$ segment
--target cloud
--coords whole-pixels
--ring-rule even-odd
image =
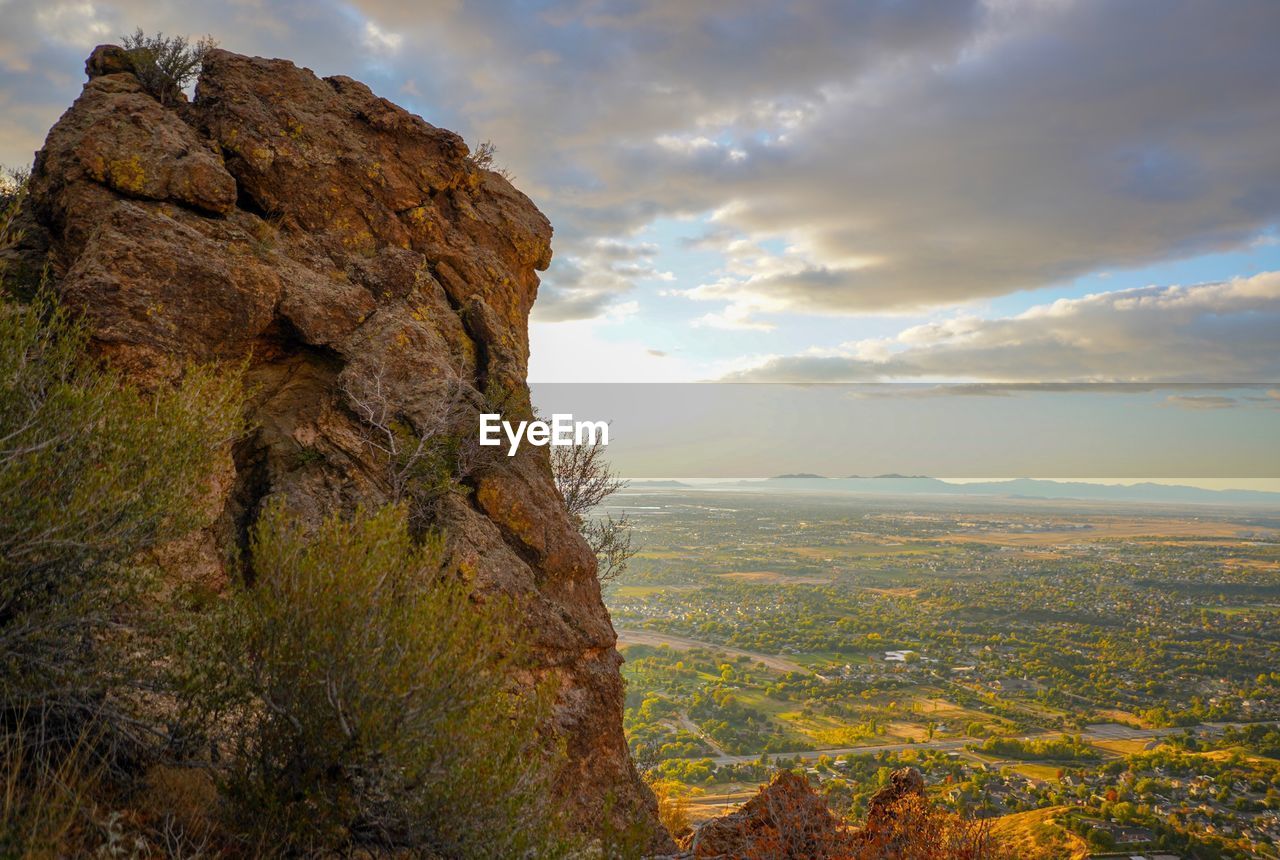
[[[398,51],[403,41],[403,37],[399,33],[386,32],[372,21],[366,21],[365,26],[363,43],[366,48],[376,53],[394,53]]]
[[[1237,402],[1234,398],[1220,395],[1169,395],[1165,401],[1168,405],[1195,410],[1213,410],[1236,407]]]
[[[708,313],[693,322],[694,327],[708,327],[728,330],[751,331],[760,331],[765,332],[774,330],[774,324],[753,319],[752,315],[754,308],[744,305],[735,304],[718,313]]]
[[[780,235],[793,243],[797,265],[751,276],[721,290],[730,301],[770,300],[809,313],[922,309],[1067,281],[1092,271],[1248,245],[1280,217],[1280,149],[1262,143],[1280,133],[1280,111],[1271,82],[1280,72],[1280,54],[1258,28],[1280,25],[1280,6],[1244,3],[1222,20],[1209,5],[1187,4],[1175,10],[1133,2],[1120,8],[1088,3],[1051,6],[1013,3],[989,14],[967,49],[951,61],[916,65],[909,62],[835,90],[811,120],[784,143],[755,146],[746,165],[733,166],[725,156],[710,171],[732,202],[717,219],[747,236]]]
[[[439,33],[484,62],[485,74],[469,76],[458,90],[476,106],[467,119],[498,143],[538,199],[549,200],[562,236],[624,234],[659,216],[715,211],[718,225],[749,239],[778,237],[793,248],[787,266],[721,284],[721,301],[812,313],[917,310],[1063,282],[1083,274],[1246,245],[1277,222],[1280,198],[1280,109],[1273,95],[1280,59],[1273,44],[1280,8],[1267,0],[1229,4],[1099,3],[671,3],[555,4],[533,20],[499,23],[483,3],[453,7]],[[551,66],[528,61],[528,42],[558,58]],[[363,4],[380,19],[388,14],[380,4]]]
[[[962,316],[910,327],[890,338],[847,343],[832,353],[769,357],[730,376],[740,380],[809,382],[913,380],[972,380],[1002,382],[1183,382],[1214,383],[1268,382],[1280,377],[1280,354],[1276,349],[1275,333],[1280,330],[1280,272],[1267,272],[1251,277],[1191,286],[1155,286],[1101,293],[1039,305],[1015,316],[990,319]]]
[[[530,362],[529,379],[531,383],[556,383],[689,382],[698,378],[696,371],[678,355],[648,348],[641,342],[628,338],[617,323],[604,319],[581,319],[553,324],[534,322],[530,327]]]
[[[753,270],[727,256],[724,277],[688,298],[722,303],[702,320],[766,326],[759,314],[906,312],[1061,283],[1087,273],[1245,246],[1273,233],[1280,214],[1280,110],[1273,83],[1280,78],[1280,5],[1271,0],[1176,4],[1147,0],[1117,4],[1020,0],[797,0],[786,4],[763,0],[563,0],[517,7],[491,0],[407,3],[391,0],[304,4],[273,0],[222,4],[8,0],[0,40],[2,88],[21,124],[0,136],[0,161],[23,162],[81,85],[80,65],[92,42],[135,27],[215,35],[229,49],[291,58],[324,74],[351,73],[386,95],[405,94],[430,121],[497,144],[501,159],[557,225],[556,258],[537,314],[547,320],[599,315],[666,267],[647,257],[626,268],[600,243],[623,242],[657,218],[714,214],[716,229],[731,241],[780,242],[787,250],[763,255]]]
[[[534,309],[534,318],[542,322],[560,322],[606,316],[614,317],[633,315],[639,308],[635,301],[622,301],[622,297],[632,290],[639,280],[671,281],[674,275],[656,268],[651,261],[660,249],[652,243],[638,243],[609,238],[599,238],[591,241],[573,243],[570,250],[554,257]]]

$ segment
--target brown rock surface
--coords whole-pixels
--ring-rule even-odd
[[[755,860],[809,860],[834,856],[832,850],[840,840],[844,830],[839,820],[831,813],[823,799],[812,790],[806,778],[790,771],[779,771],[771,782],[735,812],[703,822],[685,841],[686,856],[699,860],[741,860],[746,857]]]
[[[912,797],[926,798],[924,781],[920,772],[913,768],[901,768],[892,772],[886,785],[873,794],[868,803],[868,812],[864,828],[864,832],[875,833],[891,829],[893,825],[891,817],[895,809],[902,801]]]
[[[51,131],[34,167],[31,201],[38,231],[24,242],[46,256],[63,300],[88,315],[98,352],[145,384],[171,378],[188,361],[246,361],[253,390],[253,435],[239,444],[210,504],[217,514],[207,531],[158,556],[180,576],[185,564],[217,578],[224,545],[243,540],[266,499],[282,495],[313,521],[332,510],[385,502],[392,491],[372,450],[352,392],[380,391],[390,414],[421,432],[460,399],[464,407],[451,430],[474,435],[481,405],[500,395],[508,412],[527,411],[527,318],[550,255],[551,225],[532,203],[500,175],[473,167],[462,139],[407,112],[346,77],[322,79],[290,63],[214,51],[208,58],[193,101],[164,107],[141,88],[118,49],[95,50],[84,91]],[[478,596],[498,592],[517,600],[536,645],[538,672],[560,681],[554,722],[570,753],[556,788],[582,829],[597,833],[609,808],[616,828],[638,821],[654,829],[653,849],[671,848],[652,797],[636,776],[622,733],[622,686],[615,637],[596,582],[594,557],[572,526],[552,482],[545,449],[524,445],[515,458],[489,458],[465,479],[472,492],[447,496],[436,514],[449,536],[450,565],[474,582]]]
[[[833,814],[822,797],[810,785],[806,777],[790,771],[778,771],[771,782],[735,812],[707,820],[684,839],[678,860],[870,860],[888,857],[936,856],[928,853],[915,854],[897,849],[903,823],[895,819],[901,813],[903,800],[925,798],[925,787],[920,773],[911,767],[893,771],[887,784],[870,798],[866,823],[860,828],[849,827]]]

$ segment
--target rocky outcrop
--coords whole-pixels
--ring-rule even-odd
[[[925,787],[920,773],[911,767],[894,771],[886,784],[869,800],[867,822],[861,827],[850,827],[832,813],[823,798],[814,791],[806,777],[791,771],[781,771],[739,810],[704,822],[684,840],[681,853],[673,856],[674,860],[869,860],[885,858],[931,858],[943,856],[901,844],[903,827],[911,826],[902,819],[905,804],[925,799]]]
[[[686,839],[687,856],[696,860],[730,860],[734,858],[776,858],[780,860],[805,860],[829,857],[844,835],[844,826],[830,811],[823,799],[812,790],[806,778],[791,771],[779,771],[772,781],[736,811],[704,822]]]
[[[226,548],[240,543],[266,500],[282,496],[307,518],[389,500],[394,485],[370,440],[371,423],[397,421],[413,431],[475,436],[478,412],[499,400],[507,413],[527,413],[527,318],[550,257],[551,226],[534,205],[499,174],[475,166],[461,137],[429,124],[346,77],[321,78],[288,62],[211,52],[191,103],[179,94],[164,106],[142,87],[121,50],[103,46],[89,59],[83,93],[52,129],[34,167],[26,254],[40,253],[64,302],[88,315],[97,352],[143,384],[161,384],[192,361],[244,362],[252,390],[252,435],[239,443],[214,487],[210,528],[160,555],[173,574],[206,579],[214,588],[227,582]],[[516,600],[535,645],[537,676],[554,678],[559,692],[553,726],[570,754],[555,784],[570,814],[588,831],[602,830],[607,810],[617,830],[637,823],[653,829],[655,850],[668,846],[652,796],[637,778],[622,734],[622,686],[615,637],[596,582],[594,557],[569,520],[551,478],[545,449],[524,445],[516,457],[489,459],[460,475],[469,492],[444,494],[431,513],[448,534],[449,567],[473,583],[477,600],[498,593]]]
[[[919,771],[913,768],[900,768],[891,773],[886,784],[872,795],[868,803],[868,813],[863,829],[863,834],[877,834],[890,831],[898,824],[895,814],[901,806],[903,801],[913,798],[925,799],[926,795],[923,778]]]

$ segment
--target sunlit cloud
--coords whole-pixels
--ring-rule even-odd
[[[1037,306],[1015,316],[991,318],[963,316],[905,328],[896,337],[848,342],[835,351],[769,357],[735,373],[733,378],[774,381],[971,380],[1054,382],[1265,382],[1280,377],[1280,351],[1276,350],[1275,332],[1280,330],[1280,272],[1267,272],[1251,277],[1191,286],[1155,286],[1095,294]]]

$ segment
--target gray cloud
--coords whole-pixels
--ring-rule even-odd
[[[1280,272],[1269,272],[1246,278],[1187,287],[1147,287],[1059,300],[1012,317],[989,319],[964,317],[908,328],[893,338],[853,342],[832,353],[773,357],[730,377],[738,380],[816,382],[933,379],[980,380],[1003,382],[1271,382],[1280,377],[1280,359],[1274,334],[1280,330]]]
[[[1234,408],[1238,403],[1235,398],[1221,395],[1169,395],[1165,401],[1168,405],[1195,410]]]
[[[592,242],[574,242],[572,251],[554,257],[534,310],[533,318],[543,323],[593,318],[622,307],[617,298],[628,291],[636,280],[669,280],[673,275],[656,268],[651,261],[659,249],[652,244],[630,243],[613,239],[598,239]]]
[[[1189,3],[1002,0],[801,0],[784,4],[763,0],[564,0],[529,9],[499,2],[448,2],[236,0],[227,4],[6,0],[0,44],[0,160],[23,161],[79,87],[81,59],[93,43],[133,27],[213,34],[232,50],[288,56],[325,74],[351,73],[473,140],[493,139],[501,160],[557,223],[556,253],[570,264],[552,269],[538,315],[547,320],[606,313],[650,271],[606,258],[600,239],[630,243],[635,230],[656,217],[713,212],[727,237],[781,238],[790,247],[756,271],[735,271],[695,296],[728,306],[709,318],[748,328],[750,314],[773,310],[827,313],[936,306],[1061,282],[1084,273],[1240,246],[1278,222],[1280,203],[1280,106],[1273,83],[1280,78],[1280,5],[1271,0]]]
[[[769,158],[759,175],[724,164],[736,191],[720,222],[750,233],[788,235],[799,248],[786,266],[717,285],[719,299],[809,311],[887,309],[931,306],[1057,283],[1100,268],[1120,267],[1240,246],[1275,223],[1280,212],[1280,149],[1265,142],[1280,135],[1280,106],[1272,83],[1280,74],[1280,53],[1274,50],[1280,7],[1273,4],[1078,4],[1026,6],[991,18],[982,34],[955,64],[908,67],[842,92]]]

